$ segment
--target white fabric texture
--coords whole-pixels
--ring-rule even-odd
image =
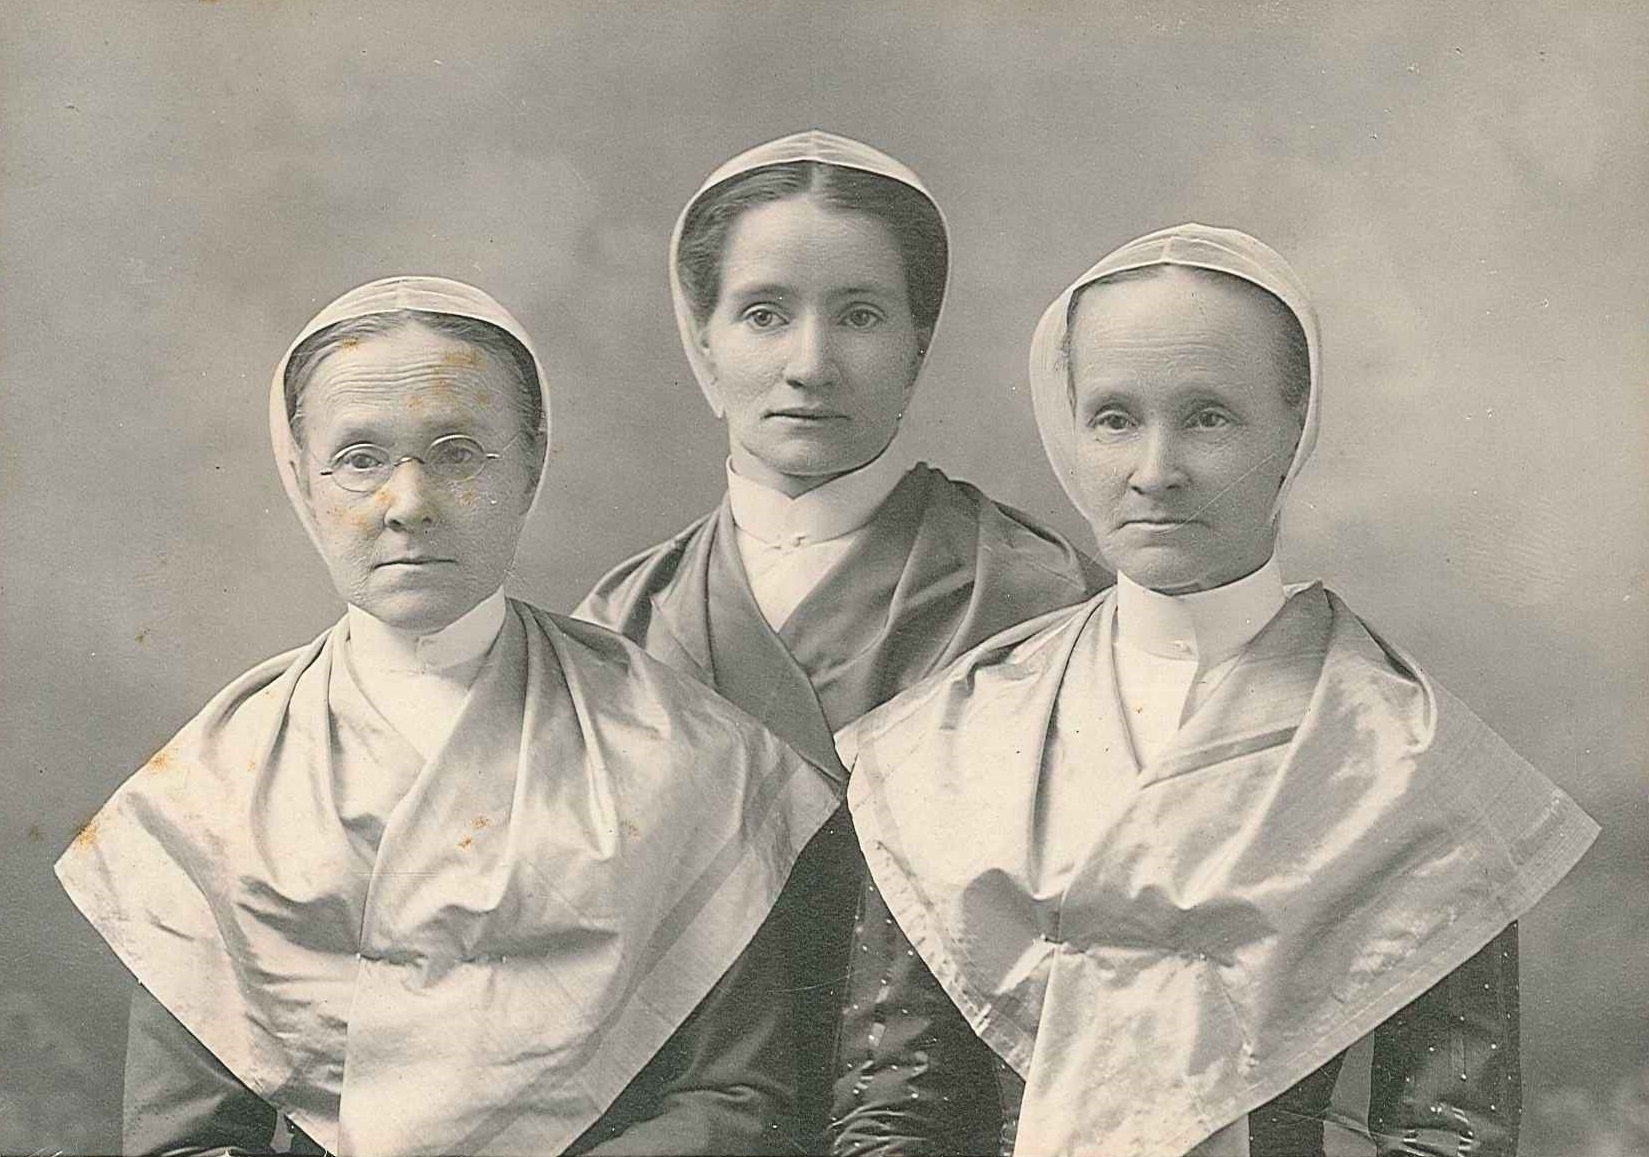
[[[1178,730],[1185,714],[1196,705],[1193,690],[1202,695],[1228,671],[1238,652],[1282,609],[1286,596],[1275,555],[1266,565],[1246,577],[1213,589],[1185,595],[1167,595],[1142,586],[1119,573],[1117,585],[1117,627],[1114,656],[1118,686],[1135,751],[1142,763],[1154,757]]]
[[[724,410],[715,390],[714,375],[696,341],[698,323],[681,283],[678,256],[684,225],[695,204],[710,190],[728,180],[764,167],[810,161],[878,174],[912,187],[931,203],[943,224],[945,216],[920,178],[907,166],[870,145],[817,128],[792,134],[754,147],[725,162],[709,175],[678,216],[671,236],[669,255],[669,279],[678,330],[688,361],[711,409],[719,418]]]
[[[353,604],[347,608],[348,635],[347,654],[350,667],[367,699],[426,760],[431,757],[450,733],[486,654],[502,627],[507,602],[501,589],[452,623],[433,633],[423,635],[393,627]]]
[[[1081,661],[1082,637],[1114,630],[1113,592],[1001,633],[951,667],[838,733],[856,831],[878,889],[914,947],[978,1034],[1027,1081],[1016,1143],[1027,1153],[1148,1157],[1187,1153],[1355,1043],[1474,954],[1556,885],[1592,843],[1598,828],[1568,797],[1331,594],[1315,584],[1300,591],[1242,653],[1238,666],[1155,759],[1139,767],[1127,751],[1107,663]],[[1034,821],[1049,776],[1075,781],[1097,766],[1114,795],[1090,808],[1093,838],[1075,867],[1049,878]],[[1074,695],[1090,727],[1066,729],[1058,714]]]
[[[905,464],[892,444],[872,462],[793,498],[736,473],[730,459],[726,469],[729,500],[737,533],[737,546],[752,592],[766,621],[775,631],[781,628],[794,610],[851,549],[874,514],[903,477]]]

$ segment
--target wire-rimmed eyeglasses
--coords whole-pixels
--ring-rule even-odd
[[[449,434],[433,440],[422,454],[395,457],[389,450],[371,443],[355,443],[336,452],[319,473],[331,477],[336,486],[353,493],[373,493],[385,485],[400,466],[409,461],[418,461],[433,480],[450,486],[473,480],[493,461],[498,460],[516,439],[497,452],[487,451],[479,441],[465,434]]]

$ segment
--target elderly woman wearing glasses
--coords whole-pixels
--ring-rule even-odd
[[[780,1148],[793,1107],[782,958],[759,930],[798,852],[837,804],[825,777],[742,713],[612,633],[508,599],[500,592],[547,460],[548,385],[521,325],[481,290],[441,279],[403,276],[345,293],[307,326],[273,375],[270,424],[281,480],[348,608],[334,628],[236,679],[113,796],[58,863],[63,886],[140,982],[130,1013],[124,1148],[130,1151],[284,1150],[389,1153],[762,1152]]]
[[[1312,449],[1320,413],[1318,325],[1302,285],[1278,253],[1239,231],[1187,225],[1141,237],[1101,260],[1049,307],[1033,341],[1031,381],[1039,428],[1055,470],[1119,575],[1114,590],[1003,633],[838,739],[854,770],[849,802],[874,883],[860,932],[837,1098],[837,1153],[938,1153],[998,1148],[1037,1156],[1320,1155],[1336,1103],[1382,1153],[1515,1153],[1519,1102],[1515,921],[1567,873],[1597,832],[1579,807],[1318,582],[1285,587],[1274,555],[1283,494]]]

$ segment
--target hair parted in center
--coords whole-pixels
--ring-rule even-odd
[[[795,198],[806,198],[836,210],[866,214],[884,222],[894,237],[902,260],[909,306],[924,352],[940,313],[948,269],[948,243],[940,213],[926,195],[901,181],[859,169],[817,161],[797,161],[761,167],[725,180],[699,196],[687,213],[676,252],[678,278],[695,319],[702,325],[713,313],[721,292],[722,260],[730,230],[743,213],[754,206]]]

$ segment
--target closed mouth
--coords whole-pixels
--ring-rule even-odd
[[[374,565],[378,567],[401,566],[410,566],[414,567],[438,564],[454,564],[456,560],[444,558],[403,558],[387,560]]]
[[[837,419],[844,419],[845,415],[830,411],[787,408],[769,411],[767,416],[800,420],[810,420],[815,421]]]

